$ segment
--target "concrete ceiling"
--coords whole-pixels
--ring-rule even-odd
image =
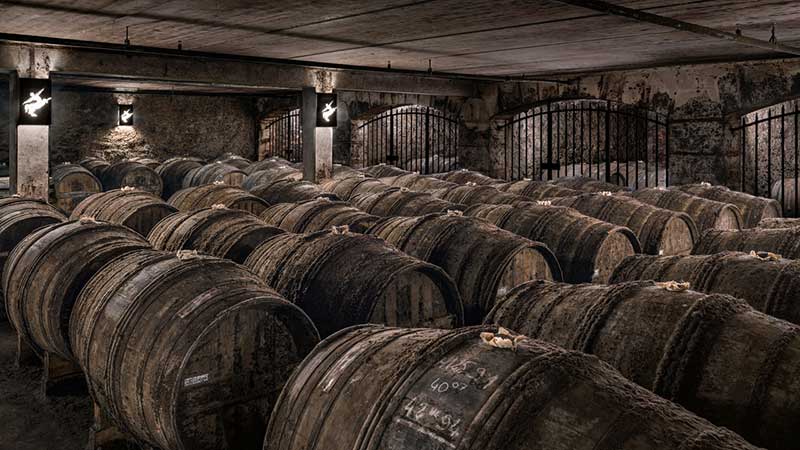
[[[681,62],[719,61],[778,56],[765,50],[597,12],[549,0],[331,0],[327,1],[201,0],[31,0],[0,3],[0,32],[121,44],[125,38],[125,26],[129,27],[131,44],[175,49],[180,41],[186,50],[378,67],[385,67],[390,60],[393,68],[425,70],[431,58],[434,70],[479,75],[539,75],[673,64]],[[610,0],[616,4],[731,32],[739,26],[746,36],[769,40],[772,23],[776,25],[778,38],[782,44],[800,44],[800,0]]]

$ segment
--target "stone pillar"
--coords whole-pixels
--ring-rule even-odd
[[[9,188],[11,193],[44,200],[48,200],[49,182],[49,125],[18,125],[20,88],[18,75],[14,73],[10,78],[10,119],[13,137],[9,149]]]
[[[317,115],[317,94],[314,87],[304,87],[303,93],[301,116],[303,131],[303,179],[315,183],[332,175],[333,134],[334,128],[316,127]]]

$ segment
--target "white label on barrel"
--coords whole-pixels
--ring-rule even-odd
[[[209,374],[200,375],[184,379],[184,387],[189,387],[209,382]]]

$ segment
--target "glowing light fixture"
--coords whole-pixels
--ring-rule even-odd
[[[133,105],[119,105],[119,126],[132,126],[134,123],[134,110]]]
[[[19,80],[20,82],[20,109],[18,123],[20,125],[50,125],[51,121],[51,109],[52,105],[51,88],[51,83],[49,79],[41,79],[23,78]]]
[[[337,127],[337,117],[336,112],[338,109],[338,99],[336,94],[318,94],[317,99],[317,127]]]

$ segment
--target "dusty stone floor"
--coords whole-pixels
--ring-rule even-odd
[[[85,448],[91,421],[91,403],[87,395],[63,395],[42,399],[38,395],[42,370],[32,367],[17,368],[15,364],[16,344],[15,334],[9,324],[4,321],[0,325],[0,450],[81,450]]]

